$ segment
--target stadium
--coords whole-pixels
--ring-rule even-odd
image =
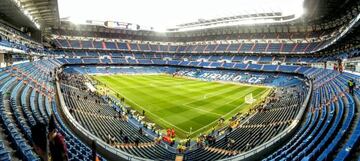
[[[356,0],[199,0],[195,1],[135,0],[129,1],[107,0],[98,1],[72,0],[0,0],[0,160],[49,161],[79,160],[108,161],[124,160],[139,161],[228,161],[247,160],[278,161],[299,160],[303,161],[348,160],[360,161],[360,90],[357,86],[360,82],[360,1]]]

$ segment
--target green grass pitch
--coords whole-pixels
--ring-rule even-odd
[[[252,106],[244,102],[244,97],[252,92],[254,99],[260,100],[266,96],[269,92],[270,88],[265,87],[244,85],[229,83],[210,82],[192,79],[177,77],[173,77],[169,75],[98,75],[92,77],[110,88],[112,94],[117,93],[125,98],[125,102],[140,113],[145,109],[147,118],[164,129],[169,128],[175,128],[178,138],[184,138],[188,135],[194,137],[201,133],[203,133],[215,126],[221,117],[227,119],[233,116],[238,112],[245,112]],[[190,127],[192,129],[190,134]]]

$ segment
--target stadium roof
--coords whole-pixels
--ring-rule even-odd
[[[246,15],[250,15],[275,16],[271,13],[280,13],[283,15],[295,15],[294,19],[298,18],[304,13],[303,0],[225,0],[221,1],[217,0],[182,0],[178,1],[158,0],[133,0],[129,1],[109,0],[96,1],[80,0],[58,0],[60,13],[60,18],[66,19],[76,23],[84,23],[88,20],[111,21],[131,23],[140,25],[143,28],[152,28],[157,31],[163,31],[166,29],[202,22],[209,20],[215,20],[219,18],[225,18]],[[235,24],[261,23],[261,21],[242,21]]]
[[[19,26],[24,26],[36,28],[40,28],[40,26],[53,26],[59,22],[59,16],[57,6],[57,0],[0,0],[0,9],[1,17]]]

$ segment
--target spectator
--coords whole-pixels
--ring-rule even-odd
[[[49,148],[51,156],[51,160],[54,161],[67,161],[68,159],[67,152],[67,148],[63,137],[62,134],[57,131],[56,126],[54,115],[51,115],[51,117],[49,123],[49,129],[48,127],[49,133],[48,137],[49,139]]]
[[[55,117],[53,113],[50,117],[49,121],[48,130],[50,132],[56,129],[56,126]]]
[[[185,145],[186,147],[190,147],[191,141],[190,136],[187,136],[186,142]]]
[[[107,143],[110,144],[111,144],[111,135],[109,133],[107,136]]]
[[[197,147],[199,148],[203,145],[202,144],[201,138],[197,138],[196,143],[197,143]]]
[[[125,144],[129,143],[129,139],[128,136],[125,135],[124,138],[124,143],[127,143]]]
[[[37,123],[35,126],[31,127],[32,140],[32,144],[34,148],[34,150],[42,160],[47,161],[48,159],[47,146],[46,129],[46,125],[42,123]]]
[[[235,143],[235,140],[234,139],[230,139],[229,142],[230,148],[234,148],[233,147]]]
[[[135,142],[135,146],[139,146],[140,140],[138,137],[136,137]]]
[[[122,137],[123,133],[123,130],[121,128],[119,133],[120,137]]]
[[[139,133],[141,135],[143,135],[143,130],[140,126]]]
[[[232,130],[233,130],[231,126],[228,127],[228,132],[232,132]]]
[[[71,106],[69,110],[70,114],[74,114],[72,113],[74,112],[72,107]]]
[[[224,138],[224,141],[227,142],[228,142],[229,138],[228,134],[226,134]]]
[[[175,138],[176,134],[174,128],[172,128],[171,131],[171,137],[174,138]]]
[[[175,138],[171,138],[171,141],[170,146],[174,146],[175,144],[175,140],[176,142]]]
[[[100,160],[97,155],[96,148],[96,142],[94,139],[92,142],[92,147],[91,145],[92,151],[92,161],[100,161]]]
[[[161,136],[156,138],[155,137],[155,142],[158,144],[162,143],[161,142]]]
[[[113,146],[116,142],[116,140],[115,136],[111,138],[111,143]]]
[[[349,94],[350,93],[352,95],[354,95],[354,89],[356,86],[355,81],[354,83],[354,79],[353,81],[352,79],[348,81]]]
[[[338,69],[341,74],[343,71],[343,65],[341,64],[340,63]]]

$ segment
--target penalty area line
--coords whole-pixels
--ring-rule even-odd
[[[201,128],[200,128],[195,131],[194,131],[189,135],[191,135],[203,129],[207,128],[211,125],[217,121],[218,121],[218,119],[216,120]],[[237,110],[241,107],[245,105],[245,102],[241,104],[229,112],[224,115],[226,117],[230,114],[236,110]],[[260,95],[262,95],[268,91],[269,90],[266,90],[260,93],[255,96],[256,97]]]

